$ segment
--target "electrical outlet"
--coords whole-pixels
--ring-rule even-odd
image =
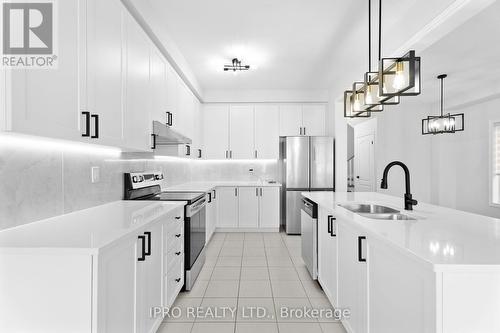
[[[94,183],[99,183],[100,181],[100,167],[96,166],[92,167],[91,168],[91,182]]]

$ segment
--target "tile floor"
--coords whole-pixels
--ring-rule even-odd
[[[314,319],[291,318],[280,315],[280,308],[299,308],[330,309],[330,304],[318,284],[312,280],[301,257],[300,236],[291,236],[281,233],[215,233],[207,248],[207,261],[193,289],[189,292],[181,293],[173,306],[181,310],[174,318],[166,318],[160,328],[159,333],[280,333],[345,333],[343,326],[338,322],[328,318]],[[217,316],[194,316],[188,312],[188,307],[201,307],[201,309],[219,309]],[[260,307],[264,317],[250,314],[252,307]],[[236,309],[233,314],[229,309],[222,313],[224,307]]]

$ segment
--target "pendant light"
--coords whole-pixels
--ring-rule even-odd
[[[415,51],[411,50],[406,54],[398,58],[381,58],[382,40],[381,36],[382,18],[382,0],[379,1],[378,53],[379,67],[378,72],[371,72],[371,0],[369,0],[368,13],[369,11],[369,70],[365,73],[364,82],[354,82],[352,90],[344,92],[344,116],[349,118],[370,117],[372,112],[382,112],[384,105],[395,105],[400,103],[400,96],[412,96],[419,95],[421,91],[420,68],[420,57],[416,57]]]
[[[446,74],[442,74],[437,77],[441,82],[441,101],[440,106],[441,112],[439,116],[429,116],[422,120],[422,134],[425,135],[431,134],[436,135],[436,134],[453,133],[460,131],[464,131],[464,114],[444,114],[444,80],[447,76]]]

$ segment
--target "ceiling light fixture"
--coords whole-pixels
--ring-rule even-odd
[[[422,135],[434,134],[454,133],[460,131],[464,131],[464,114],[444,114],[444,80],[447,76],[446,74],[442,74],[437,77],[441,82],[441,102],[440,106],[441,110],[441,114],[438,116],[429,116],[422,120]]]
[[[421,90],[420,69],[420,57],[415,57],[415,51],[411,50],[406,54],[398,58],[382,58],[381,55],[382,46],[381,42],[382,22],[382,0],[379,0],[378,52],[379,67],[378,72],[372,72],[371,59],[371,0],[368,0],[368,32],[369,36],[368,49],[369,66],[364,78],[364,82],[355,82],[352,89],[344,93],[344,116],[348,118],[370,117],[372,112],[382,112],[384,105],[395,105],[400,103],[400,96],[414,96],[420,94]]]
[[[245,71],[250,69],[250,66],[248,65],[242,65],[240,60],[237,58],[233,58],[232,60],[232,64],[230,65],[224,65],[224,71],[231,71],[235,72],[240,71]]]

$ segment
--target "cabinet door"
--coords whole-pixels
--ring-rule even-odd
[[[177,76],[178,94],[178,109],[176,110],[175,123],[174,128],[181,133],[187,137],[191,137],[191,125],[190,120],[192,117],[192,98],[190,92],[182,80]]]
[[[123,74],[125,65],[122,51],[124,30],[123,17],[125,13],[125,9],[119,0],[104,1],[100,0],[88,0],[87,25],[87,85],[88,111],[99,116],[99,142],[111,145],[123,145],[123,112],[122,103],[124,99],[123,92]]]
[[[302,109],[301,105],[291,104],[280,105],[280,136],[295,136],[302,135],[302,128],[303,124],[302,115]]]
[[[260,197],[259,204],[259,228],[270,228],[279,229],[280,225],[280,187],[264,187],[259,189],[259,193]]]
[[[229,110],[227,105],[208,105],[204,107],[204,125],[203,129],[204,133],[205,153],[205,157],[208,159],[224,159],[228,157],[229,143]]]
[[[151,116],[152,120],[158,121],[166,124],[167,118],[166,114],[167,110],[167,65],[166,61],[157,49],[153,46],[151,47],[150,70],[150,76],[151,82],[150,86],[151,90]]]
[[[218,216],[217,223],[217,227],[222,228],[234,228],[238,227],[238,197],[237,188],[233,187],[222,187],[218,189],[217,194]]]
[[[253,187],[241,187],[237,189],[238,193],[238,203],[239,207],[238,212],[239,220],[239,224],[238,224],[240,228],[257,228],[259,225],[259,188]]]
[[[338,230],[333,214],[321,207],[318,212],[318,279],[331,303],[336,306],[338,296],[337,293],[337,283],[338,279],[337,274],[338,257],[337,244]]]
[[[167,103],[167,111],[172,112],[172,125],[175,129],[177,125],[177,118],[178,104],[179,100],[178,93],[179,88],[178,81],[178,76],[174,69],[167,63],[167,89],[166,93]]]
[[[255,140],[255,157],[259,159],[279,159],[279,120],[280,122],[279,107],[276,105],[255,105],[255,130],[254,134]]]
[[[99,255],[98,260],[97,307],[98,311],[97,316],[97,331],[102,332],[135,332],[134,323],[136,315],[135,310],[135,273],[137,258],[136,238],[129,238],[121,241],[114,246],[107,249]]]
[[[7,77],[7,83],[5,89],[7,89],[6,100],[10,99],[10,108],[7,113],[5,129],[23,133],[72,140],[82,140],[80,129],[80,110],[79,97],[79,69],[83,62],[80,57],[80,49],[85,49],[85,40],[81,31],[84,27],[85,9],[84,2],[77,0],[58,1],[59,19],[58,40],[58,69],[18,69],[9,71],[5,70]]]
[[[248,106],[230,106],[230,123],[229,127],[230,131],[230,157],[233,159],[250,159],[254,158],[254,117],[253,106]]]
[[[147,36],[142,29],[131,15],[127,13],[126,16],[126,93],[125,114],[124,118],[125,124],[125,139],[127,147],[142,150],[150,150],[151,144],[150,140],[151,128],[151,98],[147,98],[151,93],[149,84],[150,82],[150,51],[150,45]]]
[[[305,128],[303,134],[309,136],[325,136],[325,116],[326,106],[322,104],[307,104],[302,106],[303,118],[303,127]]]
[[[338,244],[338,273],[339,271],[338,297],[339,307],[344,308],[348,308],[352,311],[350,318],[345,320],[344,324],[348,326],[348,331],[355,333],[362,333],[367,332],[368,326],[368,308],[367,299],[368,289],[367,262],[359,261],[360,257],[367,260],[367,251],[366,240],[359,239],[364,235],[359,230],[337,219],[337,230],[339,235]],[[358,244],[361,240],[361,254],[358,250]]]

